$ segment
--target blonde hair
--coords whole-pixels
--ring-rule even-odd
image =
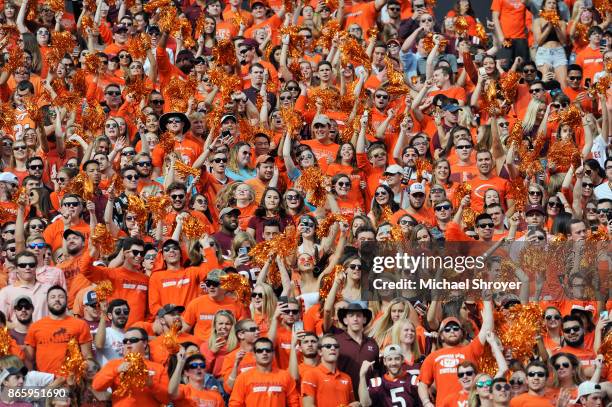
[[[249,188],[251,199],[251,204],[255,199],[255,192],[251,186],[243,182],[237,182],[224,186],[217,195],[216,204],[216,208],[221,209],[227,207],[234,207],[236,204],[236,200],[234,197],[236,189],[240,186],[246,186]]]
[[[232,258],[236,257],[238,250],[245,241],[248,241],[253,248],[256,244],[256,242],[251,236],[251,235],[246,232],[237,232],[234,237],[231,244],[231,256]]]
[[[492,381],[493,377],[492,376],[486,373],[478,373],[475,378],[473,385],[468,397],[468,406],[471,407],[476,407],[481,406],[480,398],[479,397],[477,391],[477,384],[480,379],[481,378],[485,376],[489,377]]]
[[[260,283],[255,285],[255,287],[261,287],[263,292],[263,298],[262,315],[264,319],[270,321],[274,314],[277,306],[277,300],[273,290],[272,286],[266,283]],[[249,306],[251,313],[251,318],[255,319],[255,315],[257,312],[255,309],[253,303]]]
[[[367,332],[368,335],[375,339],[379,346],[382,346],[386,339],[390,336],[393,325],[394,324],[391,318],[391,311],[393,306],[399,304],[404,304],[404,310],[399,320],[405,319],[409,311],[408,301],[405,298],[399,297],[391,300],[384,310],[382,316],[375,321]]]
[[[529,103],[526,111],[525,116],[522,122],[523,132],[528,132],[532,131],[536,124],[537,117],[539,109],[546,106],[546,104],[536,99],[532,99]]]
[[[418,342],[416,335],[416,328],[413,322],[408,319],[400,319],[394,323],[391,329],[391,343],[400,345],[401,343],[400,336],[404,325],[409,324],[412,326],[415,331],[415,337],[410,349],[413,355],[413,360],[416,360],[420,358],[421,354],[419,347]]]
[[[216,323],[219,317],[225,317],[229,319],[232,325],[229,331],[226,343],[226,351],[230,352],[236,348],[238,344],[238,340],[235,331],[234,327],[236,323],[235,317],[232,314],[232,313],[226,310],[218,310],[215,314],[213,319],[211,333],[208,342],[209,349],[214,346],[218,337],[216,331]]]

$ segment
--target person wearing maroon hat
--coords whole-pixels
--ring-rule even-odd
[[[447,317],[441,323],[438,330],[438,339],[441,347],[427,356],[422,364],[419,378],[418,393],[424,407],[431,406],[435,404],[430,399],[429,391],[431,386],[435,384],[437,393],[435,403],[438,407],[448,395],[460,391],[461,387],[457,375],[457,369],[460,364],[466,361],[476,363],[478,359],[484,352],[484,347],[488,333],[493,331],[494,325],[492,300],[483,300],[483,321],[478,336],[465,345],[465,332],[459,319],[455,317]]]

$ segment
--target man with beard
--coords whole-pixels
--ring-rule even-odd
[[[393,344],[387,346],[383,352],[383,363],[388,373],[380,377],[372,378],[368,387],[366,375],[369,369],[373,366],[375,362],[364,361],[360,370],[359,393],[359,397],[362,407],[376,406],[391,407],[398,404],[407,407],[416,406],[419,400],[416,382],[416,377],[406,371],[402,351],[399,345]]]
[[[36,280],[37,259],[35,254],[29,251],[23,251],[15,257],[17,280],[12,284],[8,285],[0,290],[0,309],[7,317],[11,322],[14,318],[14,306],[19,298],[25,296],[29,297],[34,305],[33,321],[37,321],[48,315],[47,302],[47,292],[51,286],[51,284],[41,283]]]
[[[160,135],[167,131],[171,133],[174,137],[174,144],[173,151],[179,155],[184,163],[189,166],[193,165],[203,151],[201,144],[185,136],[191,127],[191,123],[185,114],[181,112],[169,112],[161,116],[159,121]],[[157,169],[161,170],[166,152],[159,143],[151,153],[153,166]]]
[[[127,330],[122,341],[123,345],[122,353],[125,355],[132,353],[142,354],[149,375],[147,380],[143,387],[138,389],[134,389],[128,394],[121,394],[117,391],[121,385],[122,373],[129,369],[130,363],[123,358],[111,360],[103,366],[101,370],[94,376],[91,386],[96,391],[104,391],[110,387],[112,390],[112,405],[149,406],[153,406],[166,405],[169,401],[168,391],[169,379],[165,369],[162,365],[148,360],[146,356],[148,349],[148,335],[144,329],[131,327]]]
[[[219,216],[221,225],[220,230],[211,236],[217,241],[217,242],[222,251],[225,256],[230,256],[232,243],[234,236],[239,224],[238,219],[241,213],[240,209],[234,208],[223,208],[221,211]]]
[[[71,229],[67,229],[63,234],[64,243],[63,244],[66,254],[63,261],[56,266],[63,271],[65,278],[68,291],[68,307],[72,309],[77,293],[83,289],[91,285],[91,282],[84,277],[80,272],[83,250],[85,247],[85,237],[81,232]]]
[[[435,224],[435,215],[432,209],[424,205],[426,200],[425,187],[420,183],[414,183],[410,185],[409,192],[408,206],[406,209],[402,209],[393,214],[392,219],[391,217],[393,223],[397,224],[402,217],[407,214],[420,223]]]
[[[483,321],[478,336],[467,345],[463,345],[465,335],[460,320],[454,317],[445,318],[441,323],[438,332],[439,349],[429,354],[425,359],[421,367],[418,386],[419,396],[424,407],[434,404],[430,399],[430,386],[435,385],[437,390],[436,399],[436,405],[441,405],[442,401],[449,395],[460,391],[462,387],[458,377],[458,366],[465,361],[475,363],[483,353],[487,335],[494,328],[493,315],[493,305],[491,299],[483,301]]]
[[[151,275],[149,283],[149,311],[151,315],[155,315],[166,304],[172,303],[184,307],[201,294],[200,284],[205,280],[209,271],[216,267],[220,267],[214,249],[210,247],[209,238],[203,238],[198,241],[205,260],[199,266],[183,268],[181,261],[181,249],[178,241],[171,239],[165,241],[162,248],[165,270],[157,271]],[[177,225],[181,225],[185,217],[183,213],[177,217]]]
[[[100,320],[94,340],[97,360],[101,366],[105,365],[109,360],[117,359],[122,356],[122,343],[125,333],[125,329],[130,311],[129,305],[124,299],[114,299],[105,307],[106,304],[100,303],[101,310],[106,308],[106,312],[100,312]],[[111,326],[107,328],[107,320],[110,320]]]
[[[279,368],[285,369],[289,366],[290,349],[292,338],[293,324],[300,320],[300,303],[294,298],[280,297],[273,317],[271,321],[267,337],[274,343],[276,360]]]
[[[134,156],[133,162],[137,173],[139,177],[137,190],[141,196],[157,196],[163,189],[163,185],[152,179],[152,161],[151,157],[148,153],[142,152]]]
[[[181,331],[183,323],[181,314],[185,311],[185,307],[173,304],[165,304],[157,313],[157,318],[162,329],[162,334],[159,335],[150,342],[150,359],[155,362],[160,363],[166,366],[168,365],[170,354],[164,344],[165,340],[164,335],[174,329],[178,331],[176,335],[177,340],[180,344],[187,342],[195,343],[199,347],[203,341],[190,334]]]
[[[255,356],[255,367],[239,375],[233,387],[228,407],[257,407],[261,406],[278,407],[299,407],[299,395],[296,389],[296,384],[287,371],[279,369],[274,366],[274,350],[272,341],[267,338],[259,338],[254,342],[253,349]]]
[[[80,232],[84,236],[89,236],[90,230],[89,224],[83,220],[81,216],[83,211],[83,204],[80,195],[69,193],[63,196],[60,203],[61,207],[60,209],[61,217],[50,224],[46,227],[43,233],[45,240],[51,247],[53,251],[61,247],[63,242],[62,237],[65,230],[70,229]]]
[[[593,371],[593,368],[596,356],[592,348],[591,348],[585,344],[585,330],[582,321],[578,316],[572,315],[565,315],[562,320],[562,330],[564,346],[555,353],[561,353],[561,352],[573,354],[580,360],[583,367],[583,371]]]
[[[92,337],[87,323],[79,319],[67,315],[67,293],[61,286],[52,286],[47,293],[47,306],[50,315],[32,324],[25,338],[25,351],[26,357],[25,362],[28,369],[32,370],[35,362],[37,370],[54,374],[58,374],[61,366],[64,361],[69,342],[74,339],[79,344],[81,353],[85,359],[92,358]]]
[[[298,382],[299,382],[306,372],[316,367],[319,363],[318,356],[318,336],[313,332],[307,332],[301,331],[297,332],[293,331],[288,370],[293,378]],[[298,364],[298,348],[303,361]]]
[[[484,204],[484,198],[485,192],[489,189],[493,189],[497,191],[500,197],[500,204],[510,207],[513,201],[506,198],[509,187],[509,182],[496,174],[496,169],[493,160],[492,153],[488,150],[479,150],[476,155],[476,164],[478,171],[478,175],[474,178],[468,181],[472,189],[471,197],[472,207],[476,212],[482,212]]]
[[[334,334],[325,334],[319,339],[318,348],[318,353],[320,360],[320,364],[316,367],[307,371],[302,378],[301,392],[303,399],[303,407],[329,407],[342,405],[352,407],[361,406],[355,399],[351,377],[338,369],[338,361],[340,353],[340,345]]]
[[[178,222],[183,222],[184,218],[178,215],[182,213],[187,213],[194,217],[198,218],[207,228],[207,233],[212,233],[213,229],[211,223],[202,212],[195,210],[188,210],[187,189],[185,184],[178,182],[172,182],[167,189],[167,194],[171,199],[171,210],[164,219],[164,223],[167,225],[171,225],[177,222],[177,228],[178,226]],[[216,202],[209,199],[209,202]]]
[[[547,380],[549,373],[547,364],[541,361],[537,360],[529,363],[526,368],[528,392],[519,395],[513,398],[510,402],[510,407],[537,406],[545,406],[551,405],[551,400],[545,396]]]
[[[22,296],[15,299],[14,306],[14,317],[12,323],[12,327],[9,331],[9,335],[14,339],[18,345],[23,346],[27,332],[32,323],[32,318],[34,306],[29,296]]]
[[[276,188],[278,183],[278,175],[275,176],[275,158],[269,155],[259,155],[256,160],[256,176],[244,182],[251,187],[255,193],[254,202],[260,202],[267,187],[272,187]]]
[[[144,256],[144,242],[136,238],[125,238],[122,243],[122,251],[123,263],[118,267],[102,267],[93,265],[94,260],[97,256],[97,250],[91,241],[89,245],[89,251],[84,254],[81,264],[81,273],[89,280],[93,282],[97,282],[110,279],[113,289],[110,299],[119,298],[125,299],[132,307],[128,321],[128,325],[145,319],[147,308],[147,303],[149,279],[142,271],[142,263]]]
[[[102,174],[99,162],[93,160],[89,160],[83,163],[82,167],[86,174],[89,180],[93,185],[93,201],[95,205],[95,213],[97,219],[104,219],[104,213],[106,206],[108,198],[103,194],[99,186],[102,178]]]
[[[227,393],[231,393],[235,382],[238,375],[255,367],[255,359],[253,351],[254,343],[259,337],[260,330],[255,321],[248,319],[244,319],[237,322],[234,327],[235,333],[238,340],[238,346],[224,357],[221,372],[223,379],[223,383],[224,389]]]

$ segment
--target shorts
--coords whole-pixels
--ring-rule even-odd
[[[539,67],[547,64],[555,68],[562,66],[566,66],[568,63],[567,57],[565,51],[563,47],[551,48],[539,47],[537,50],[535,60],[537,66]]]

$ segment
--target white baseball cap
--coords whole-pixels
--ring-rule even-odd
[[[0,182],[5,182],[14,184],[18,184],[19,182],[18,177],[14,174],[10,172],[4,172],[0,173]]]
[[[425,193],[425,187],[420,183],[417,182],[412,184],[411,185],[409,190],[410,194],[419,193]]]
[[[574,404],[580,403],[579,402],[580,398],[584,396],[587,396],[591,394],[601,392],[602,390],[601,386],[598,384],[591,381],[584,381],[579,385],[578,390],[578,394],[577,398],[574,402]]]

